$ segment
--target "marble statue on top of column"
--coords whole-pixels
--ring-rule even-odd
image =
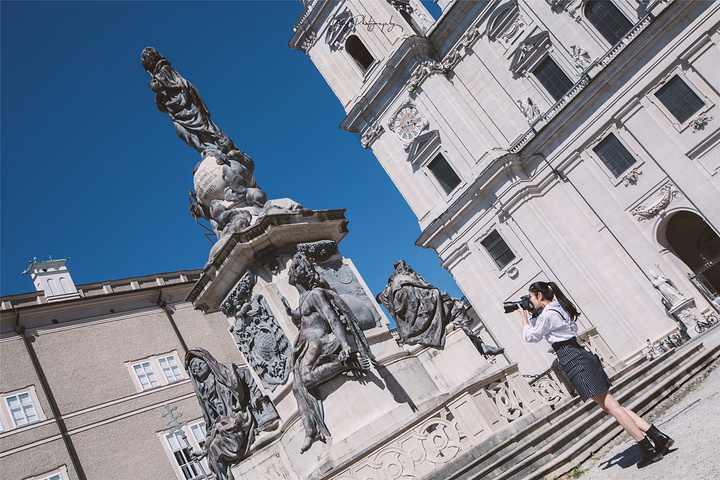
[[[504,348],[485,343],[481,338],[474,333],[471,327],[473,320],[467,312],[468,308],[462,300],[458,298],[452,298],[452,309],[451,314],[453,324],[465,333],[478,351],[486,357],[498,355],[504,352]]]
[[[293,368],[294,380],[293,391],[306,435],[300,451],[307,451],[316,440],[324,441],[331,434],[324,422],[324,414],[316,387],[341,374],[360,376],[370,369],[370,362],[375,361],[366,339],[353,313],[337,293],[329,288],[305,253],[299,252],[294,255],[288,274],[290,284],[295,285],[300,294],[299,308],[293,310],[284,296],[282,300],[288,314],[299,329],[293,352]]]
[[[660,275],[653,270],[649,270],[650,281],[653,285],[661,294],[663,298],[668,305],[668,308],[671,309],[686,300],[684,296],[672,283],[667,277]]]
[[[206,456],[210,466],[219,480],[235,480],[230,468],[246,456],[259,432],[276,429],[279,423],[279,416],[273,404],[267,396],[262,395],[247,369],[240,368],[233,364],[220,364],[212,355],[202,348],[188,350],[185,359],[185,367],[188,372],[203,413],[206,431],[206,437],[203,451],[193,454],[195,460]]]
[[[151,77],[149,87],[155,94],[155,104],[160,111],[168,114],[174,124],[177,135],[191,147],[199,152],[202,158],[193,171],[195,192],[191,194],[190,210],[195,219],[202,218],[210,223],[218,240],[210,253],[210,262],[230,235],[241,231],[258,221],[268,213],[303,209],[301,205],[288,198],[268,200],[266,195],[256,182],[254,175],[254,162],[248,155],[237,147],[234,143],[210,118],[210,113],[195,87],[172,68],[169,62],[151,46],[143,50],[141,58],[143,67]]]
[[[444,347],[445,341],[445,327],[451,318],[453,303],[449,296],[445,296],[435,287],[426,281],[402,260],[394,264],[394,271],[388,280],[388,284],[383,291],[376,296],[377,302],[382,304],[393,317],[397,325],[397,330],[401,343],[410,345],[417,344],[438,348]]]

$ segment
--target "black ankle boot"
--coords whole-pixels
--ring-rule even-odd
[[[667,454],[670,448],[674,443],[675,441],[671,438],[661,432],[653,425],[651,425],[650,429],[646,432],[648,437],[651,439],[655,446],[655,450],[659,453],[663,455]]]
[[[648,465],[661,459],[663,454],[658,453],[650,442],[647,437],[638,443],[642,453],[642,457],[637,464],[637,468],[642,468]]]

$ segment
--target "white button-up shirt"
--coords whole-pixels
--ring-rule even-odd
[[[576,322],[572,321],[567,311],[556,300],[549,303],[538,317],[529,319],[530,325],[524,325],[523,334],[524,341],[534,343],[546,338],[550,344],[571,339],[577,335],[578,328]]]

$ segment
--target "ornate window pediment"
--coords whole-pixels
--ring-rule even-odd
[[[346,9],[341,13],[334,16],[331,21],[325,36],[325,41],[333,49],[337,50],[343,48],[345,41],[349,35],[355,28],[355,20],[354,16],[350,10]]]
[[[486,29],[486,34],[490,39],[494,40],[500,37],[512,37],[514,28],[516,27],[520,16],[518,5],[516,0],[512,0],[501,5],[493,12],[488,21]]]
[[[408,153],[407,160],[412,163],[420,162],[427,157],[427,153],[440,143],[440,135],[437,129],[432,131],[427,132],[417,137],[411,144],[408,149]]]
[[[510,71],[516,74],[523,74],[528,70],[528,66],[541,57],[550,45],[549,35],[547,31],[543,31],[525,39],[524,41],[520,43],[511,57]]]

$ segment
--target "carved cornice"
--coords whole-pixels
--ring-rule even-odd
[[[665,209],[666,209],[679,192],[670,183],[660,189],[660,198],[651,205],[647,207],[641,205],[633,209],[631,212],[640,221],[648,220],[656,216],[664,214]]]

